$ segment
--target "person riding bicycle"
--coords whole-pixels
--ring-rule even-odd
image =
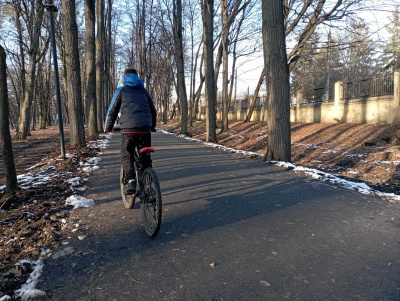
[[[125,190],[125,194],[134,194],[136,191],[136,186],[134,164],[134,155],[135,147],[138,146],[138,148],[151,147],[151,132],[155,130],[156,124],[156,110],[153,99],[150,94],[144,87],[143,81],[137,74],[136,68],[127,68],[124,72],[124,86],[118,88],[113,95],[107,114],[105,122],[105,132],[112,132],[114,124],[120,112],[120,123],[122,135],[121,154],[121,163],[125,173],[124,183],[127,183]],[[149,156],[143,163],[146,167],[151,167],[152,163]]]

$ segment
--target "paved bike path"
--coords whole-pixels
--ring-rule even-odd
[[[94,199],[98,205],[91,208],[75,210],[80,218],[80,230],[70,234],[69,245],[75,248],[73,254],[47,261],[38,288],[48,291],[47,300],[309,300],[400,300],[400,207],[377,198],[330,185],[260,162],[164,134],[157,133],[152,136],[155,149],[152,163],[160,178],[164,207],[161,231],[155,239],[146,238],[137,203],[132,211],[124,209],[120,196],[119,177],[119,161],[120,135],[114,134],[108,149],[104,151],[99,169],[90,177],[88,197]],[[78,235],[88,235],[80,242]]]

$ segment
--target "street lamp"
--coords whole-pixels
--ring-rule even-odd
[[[64,134],[63,125],[62,110],[59,78],[58,63],[55,37],[54,18],[53,13],[58,11],[57,7],[54,5],[53,0],[49,0],[47,4],[43,5],[49,10],[50,14],[51,37],[54,67],[55,78],[56,92],[58,108],[59,122],[59,127],[61,147],[61,157],[65,160],[65,149]]]

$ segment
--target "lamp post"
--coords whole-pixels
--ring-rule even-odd
[[[55,35],[55,31],[54,20],[53,12],[59,11],[53,2],[53,0],[49,0],[47,4],[43,5],[49,10],[50,14],[51,37],[54,66],[55,80],[58,109],[58,116],[60,137],[61,147],[61,157],[65,160],[65,149],[64,134],[63,123],[62,112],[61,97],[59,79],[58,63],[57,54]]]

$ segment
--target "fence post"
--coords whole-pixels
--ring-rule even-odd
[[[395,106],[396,106],[400,105],[400,73],[399,71],[395,71],[397,72],[394,72],[394,100]]]
[[[343,99],[344,95],[343,94],[343,83],[342,81],[339,81],[335,82],[335,93],[334,102],[335,106],[338,106],[341,99]]]
[[[296,105],[295,118],[295,122],[300,122],[300,108],[301,104],[303,101],[303,92],[302,90],[298,90],[296,94]]]
[[[296,97],[296,107],[298,108],[301,104],[303,100],[303,92],[304,91],[300,90],[298,92],[297,90]]]

